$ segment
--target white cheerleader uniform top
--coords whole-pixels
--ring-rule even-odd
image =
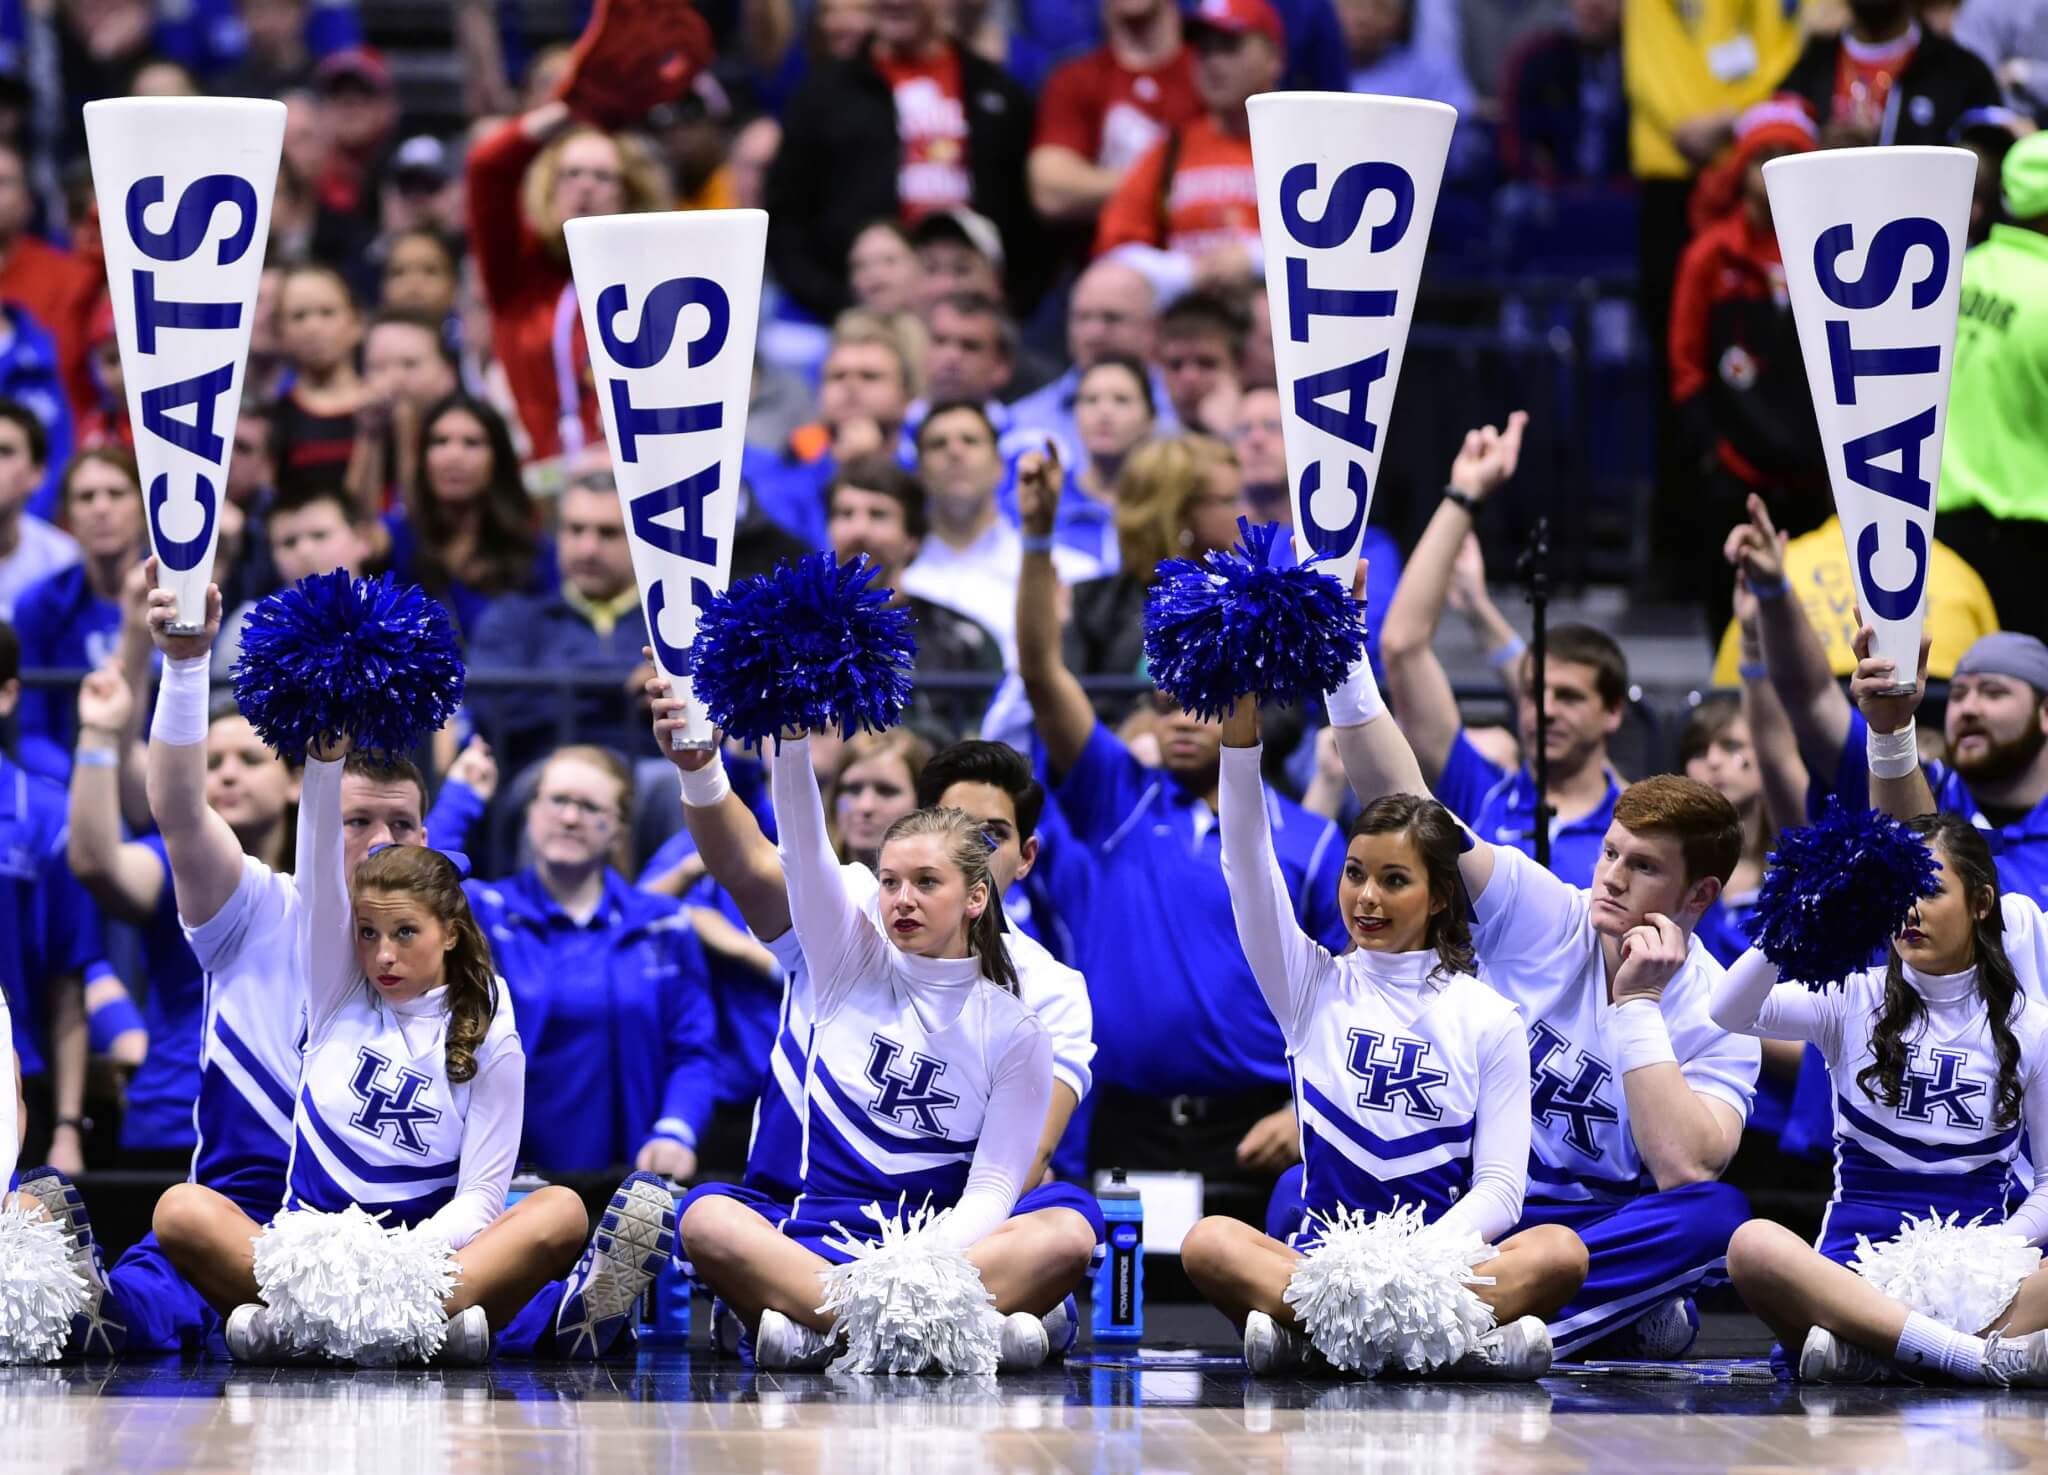
[[[496,979],[496,1016],[476,1052],[477,1073],[467,1082],[451,1083],[447,1076],[445,987],[396,1005],[377,996],[357,965],[353,945],[354,915],[344,870],[340,796],[342,764],[307,761],[299,814],[298,863],[307,965],[307,1047],[295,1108],[288,1195],[289,1206],[336,1212],[353,1202],[393,1223],[426,1227],[459,1250],[502,1213],[523,1126],[524,1058],[507,987]]]
[[[889,940],[849,891],[830,846],[807,740],[784,741],[773,770],[772,791],[793,923],[808,973],[813,1017],[805,1075],[799,1199],[880,1201],[885,1209],[951,1206],[941,1236],[964,1248],[1007,1219],[1034,1163],[1051,1092],[1054,1051],[1047,1028],[1022,1001],[982,975],[978,959],[930,959],[906,953]]]
[[[1261,746],[1222,749],[1219,799],[1223,866],[1239,937],[1255,978],[1286,1039],[1304,1160],[1303,1196],[1309,1209],[1326,1214],[1340,1205],[1369,1212],[1420,1204],[1431,1218],[1492,1240],[1511,1229],[1521,1216],[1530,1143],[1528,1054],[1517,1009],[1470,974],[1447,972],[1436,952],[1380,953],[1355,948],[1337,957],[1301,930],[1273,846],[1260,768]]]
[[[1902,976],[1924,1001],[1925,1013],[1906,1038],[1908,1056],[1899,1104],[1889,1106],[1857,1084],[1856,1076],[1874,1060],[1870,1041],[1883,1004],[1887,970],[1878,966],[1853,975],[1840,987],[1815,990],[1799,982],[1780,982],[1778,968],[1754,948],[1737,960],[1715,992],[1714,1017],[1726,1026],[1760,1037],[1813,1043],[1826,1060],[1834,1090],[1835,1184],[1831,1204],[1847,1200],[1910,1211],[2002,1218],[2010,1169],[2019,1153],[2023,1126],[2036,1145],[2048,1141],[2048,1012],[2027,946],[2010,954],[2023,985],[2007,1023],[2020,1047],[2021,1121],[2002,1125],[1996,1119],[1997,1058],[1974,967],[1953,975],[1928,975],[1902,962]],[[2035,1165],[2027,1200],[2004,1222],[2031,1243],[2048,1242],[2048,1165]],[[2041,917],[2032,900],[2008,894],[2004,899],[2009,933],[2016,909]]]

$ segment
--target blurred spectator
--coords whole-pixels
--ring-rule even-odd
[[[244,374],[243,400],[273,404],[282,395],[291,374],[291,364],[283,349],[277,306],[287,268],[273,261],[266,264],[259,278],[257,294],[251,313],[250,347]],[[104,339],[101,332],[102,317],[96,313],[91,341],[95,387],[100,388],[107,379],[106,366],[96,357],[101,343],[113,341],[111,307],[103,301],[100,313],[104,315]]]
[[[382,174],[379,191],[378,223],[385,242],[411,231],[428,229],[455,236],[463,227],[461,178],[448,144],[428,134],[408,138],[393,151]],[[389,254],[387,245],[379,254]]]
[[[690,90],[673,102],[663,103],[650,112],[645,123],[671,179],[678,209],[689,210],[736,208],[732,174],[728,164],[728,127],[733,115],[733,101],[712,70],[698,73]]]
[[[292,386],[274,412],[272,444],[281,484],[293,487],[314,484],[344,486],[356,438],[357,418],[366,401],[366,391],[355,362],[363,331],[362,318],[346,280],[330,266],[306,263],[289,267],[279,288],[278,307],[281,343],[293,369]]]
[[[1832,517],[1815,529],[1781,544],[1782,575],[1789,591],[1803,609],[1830,672],[1843,679],[1852,675],[1858,662],[1852,646],[1858,623],[1856,587],[1840,519]],[[1979,573],[1943,540],[1930,540],[1924,631],[1932,641],[1928,674],[1937,679],[1948,680],[1962,654],[1981,636],[2000,629],[2000,613]],[[1731,688],[1740,682],[1738,623],[1731,619],[1721,638],[1712,677],[1713,686]],[[1945,511],[1936,524],[1946,534],[1953,523]],[[2024,590],[2009,587],[2001,591],[2008,599],[2018,599]]]
[[[1160,316],[1155,332],[1155,360],[1165,384],[1173,414],[1188,429],[1222,433],[1234,422],[1240,386],[1240,371],[1250,327],[1244,310],[1230,297],[1200,291],[1180,298]]]
[[[22,307],[0,300],[0,398],[20,406],[37,418],[46,444],[44,480],[34,493],[30,510],[49,521],[58,515],[56,473],[69,459],[76,440],[72,416],[60,375],[57,346],[51,336]]]
[[[1628,106],[1623,84],[1620,33],[1621,0],[1571,0],[1568,24],[1537,30],[1522,42],[1507,63],[1503,92],[1502,155],[1509,173],[1547,183],[1606,182],[1628,174]]]
[[[48,441],[40,419],[25,406],[10,400],[0,400],[0,621],[14,623],[16,602],[28,587],[78,562],[81,553],[74,539],[28,509],[29,498],[45,480]]]
[[[1106,40],[1100,48],[1056,68],[1047,80],[1029,163],[1031,198],[1040,214],[1051,220],[1092,223],[1128,169],[1160,142],[1166,132],[1195,123],[1203,108],[1195,87],[1192,54],[1183,42],[1181,16],[1175,0],[1103,0],[1100,11]]]
[[[534,456],[545,459],[599,442],[602,433],[562,231],[565,221],[588,216],[666,209],[668,189],[646,147],[634,137],[610,134],[572,117],[566,104],[552,101],[501,125],[473,146],[467,164],[470,238],[492,323],[492,349],[506,376]]]
[[[88,362],[94,393],[93,407],[78,420],[76,440],[78,450],[116,446],[133,451],[134,438],[111,300],[103,295],[91,319],[88,334]],[[245,400],[269,404],[275,404],[249,386],[258,368],[253,350],[249,369],[245,371]],[[261,318],[264,304],[260,294],[253,316]]]
[[[357,417],[357,434],[347,478],[351,493],[368,516],[381,516],[395,500],[409,506],[417,490],[414,480],[419,458],[423,418],[432,407],[456,393],[459,386],[456,360],[436,319],[402,309],[384,309],[373,318],[363,341],[364,404]]]
[[[1035,94],[1043,87],[1052,57],[1038,39],[1014,27],[1011,0],[940,0],[944,28],[967,49],[999,68]]]
[[[1881,144],[1921,145],[1945,143],[1963,113],[2001,102],[1998,84],[1985,63],[1970,51],[1918,22],[1911,0],[1848,0],[1849,23],[1840,34],[1809,39],[1782,88],[1804,100],[1819,123],[1822,139],[1830,146]]]
[[[306,86],[311,80],[314,60],[307,36],[307,9],[306,0],[240,0],[236,7],[244,48],[240,60],[215,80],[215,91],[222,96],[273,97],[290,88]]]
[[[136,69],[128,84],[128,95],[139,97],[193,97],[205,95],[194,74],[183,63],[163,57],[152,57],[142,62]]]
[[[380,307],[422,314],[440,325],[444,339],[456,309],[459,280],[459,260],[449,237],[435,229],[423,227],[400,232],[390,240],[381,278]]]
[[[2039,121],[2048,105],[2048,7],[2035,0],[1963,0],[1952,31],[1953,39],[1973,52],[1991,68],[2011,105]]]
[[[1693,519],[1695,556],[1687,561],[1684,593],[1705,603],[1709,633],[1721,630],[1729,615],[1729,581],[1717,540],[1740,518],[1749,492],[1762,493],[1780,528],[1802,534],[1833,515],[1833,498],[1762,169],[1769,160],[1815,148],[1814,124],[1801,105],[1778,99],[1752,107],[1739,119],[1734,145],[1700,179],[1694,204],[1700,232],[1682,258],[1674,295],[1670,374],[1676,425],[1696,473],[1685,505]]]
[[[473,637],[489,604],[508,595],[545,595],[559,583],[555,545],[538,532],[540,517],[523,482],[505,421],[491,408],[459,392],[433,405],[422,417],[413,496],[405,508],[366,524],[372,561],[384,561],[399,579],[417,583],[449,607],[463,636]]]
[[[1066,347],[1071,364],[1056,380],[1010,404],[1010,427],[1000,442],[1006,459],[1052,442],[1063,465],[1074,466],[1081,455],[1073,411],[1082,372],[1112,352],[1149,361],[1154,347],[1155,314],[1152,287],[1138,271],[1116,260],[1107,259],[1091,263],[1076,280],[1067,304]],[[1171,431],[1178,423],[1168,403],[1165,378],[1154,367],[1148,371],[1157,427]]]
[[[1001,237],[992,220],[966,207],[954,207],[926,213],[908,232],[920,267],[914,306],[927,318],[946,297],[965,293],[1002,301],[1005,295],[1003,280],[1005,253]]]
[[[1228,284],[1251,279],[1262,260],[1245,102],[1253,95],[1276,87],[1286,50],[1281,21],[1267,0],[1205,0],[1185,21],[1196,59],[1195,77],[1205,116],[1172,130],[1127,173],[1100,214],[1095,244],[1096,255],[1114,254],[1148,277],[1161,301],[1170,301],[1200,284]]]
[[[113,448],[82,452],[72,459],[62,478],[63,522],[78,542],[82,560],[25,589],[15,603],[14,625],[24,667],[75,670],[100,666],[113,654],[122,619],[119,599],[124,577],[144,553],[144,510],[134,458],[127,451]],[[18,710],[18,752],[23,767],[60,783],[68,779],[76,727],[75,707],[69,691],[33,687],[22,694]]]
[[[831,764],[821,791],[841,861],[875,867],[887,828],[916,807],[916,782],[934,750],[926,739],[904,727],[878,732],[863,731],[856,734],[826,760]]]
[[[1138,676],[1144,670],[1143,609],[1159,563],[1167,558],[1200,558],[1205,552],[1230,548],[1238,539],[1237,521],[1245,512],[1241,471],[1227,443],[1207,436],[1183,435],[1142,445],[1127,459],[1115,487],[1115,523],[1121,563],[1117,573],[1073,584],[1071,613],[1063,636],[1063,664],[1076,675]],[[1104,694],[1094,700],[1105,721],[1121,720],[1128,699]]]
[[[646,679],[640,662],[647,631],[635,583],[622,506],[609,471],[572,479],[560,497],[556,535],[561,567],[560,587],[545,593],[513,593],[492,601],[476,624],[467,649],[471,668],[505,673],[605,673],[616,677],[618,688],[586,689],[558,698],[538,698],[533,690],[476,688],[467,703],[507,773],[518,772],[560,742],[620,748],[622,736],[634,728],[649,742],[646,723],[627,721]]]
[[[10,799],[0,818],[0,853],[10,862],[0,869],[0,989],[5,989],[22,1092],[30,1113],[23,1162],[46,1152],[50,1163],[72,1173],[83,1171],[83,1123],[87,1035],[83,996],[83,974],[102,954],[98,914],[67,864],[65,841],[67,806],[64,788],[18,765],[0,748],[0,788]],[[16,710],[24,655],[12,628],[0,621],[0,723]]]
[[[859,231],[849,249],[848,276],[855,303],[860,307],[885,316],[914,310],[920,299],[921,263],[904,228],[894,220],[880,220]]]
[[[2035,130],[2032,122],[2005,107],[1972,110],[1959,119],[1950,141],[1971,151],[1977,158],[1977,178],[1971,206],[1968,242],[1973,247],[1987,240],[1992,225],[2003,219],[2002,167],[2006,155],[2017,140]]]
[[[1967,252],[1962,263],[1962,299],[1937,502],[1938,525],[1944,539],[1979,571],[1996,594],[2005,627],[2048,638],[2048,597],[2042,590],[2043,559],[2048,556],[2048,452],[2040,410],[2048,395],[2048,134],[2036,133],[2012,145],[2002,169],[2006,210],[2014,223],[1994,225],[1985,244]]]
[[[82,103],[124,95],[135,69],[152,55],[155,25],[150,0],[63,0],[55,6],[61,79],[66,118],[66,153],[83,155]]]
[[[1116,526],[1118,484],[1129,458],[1153,437],[1157,413],[1147,370],[1142,361],[1122,353],[1108,353],[1097,358],[1080,376],[1073,409],[1079,454],[1072,462],[1061,460],[1064,477],[1054,539],[1082,565],[1078,576],[1092,580],[1115,572],[1121,566]],[[1004,515],[1014,523],[1016,514],[1013,486],[1004,486]]]
[[[879,567],[877,584],[892,591],[892,603],[907,608],[916,636],[914,696],[906,722],[923,733],[948,736],[975,728],[986,702],[985,694],[954,694],[928,687],[922,679],[929,675],[971,674],[986,677],[991,687],[1004,670],[1003,648],[994,633],[965,613],[910,592],[903,579],[929,532],[925,490],[915,477],[888,455],[868,455],[840,467],[828,489],[830,548],[843,561],[864,554]]]
[[[331,144],[325,171],[316,184],[324,206],[342,214],[367,214],[374,221],[377,202],[375,182],[399,118],[399,107],[391,72],[379,53],[367,47],[352,47],[329,55],[314,68],[313,83],[323,125]]]
[[[270,507],[264,523],[269,561],[280,587],[289,587],[310,576],[339,569],[360,577],[368,558],[364,515],[345,491],[317,484],[279,497]],[[240,653],[241,635],[254,602],[229,606],[213,648],[212,679],[226,690]]]
[[[767,205],[771,216],[769,258],[780,286],[816,317],[829,320],[850,302],[843,268],[852,239],[862,227],[878,218],[899,217],[908,225],[937,211],[964,205],[991,220],[1007,256],[1006,298],[1021,313],[1034,305],[1048,274],[1026,188],[1025,165],[1032,134],[1033,100],[999,69],[942,35],[938,0],[874,0],[874,37],[847,59],[823,61],[791,98],[784,118],[784,138],[768,175]]]
[[[769,517],[811,549],[825,545],[825,490],[837,464],[858,456],[896,447],[916,392],[916,376],[900,336],[877,314],[853,308],[834,324],[832,346],[825,359],[818,397],[818,421],[797,429],[779,463],[760,466],[754,492]]]
[[[554,752],[541,771],[526,814],[525,833],[533,861],[504,881],[464,883],[479,923],[491,940],[493,960],[512,994],[528,1056],[547,1089],[552,1109],[527,1113],[520,1155],[544,1173],[596,1172],[623,1164],[685,1180],[696,1172],[698,1136],[710,1119],[716,1062],[713,1058],[714,1018],[706,961],[679,902],[632,888],[617,867],[627,863],[633,778],[617,756],[603,748],[570,745]]]
[[[1007,427],[1008,411],[1000,399],[1011,378],[1017,350],[1017,328],[994,298],[962,292],[943,298],[931,309],[924,375],[927,402],[966,400],[982,405],[999,432]],[[912,405],[906,422],[913,431],[922,418],[925,402]]]
[[[105,282],[91,266],[30,233],[34,206],[23,154],[12,144],[0,143],[0,299],[24,311],[55,340],[57,368],[71,411],[82,415],[94,406],[95,398],[85,360],[92,313],[104,292]],[[14,317],[16,338],[33,337]]]
[[[1347,49],[1349,91],[1443,102],[1457,109],[1460,117],[1451,143],[1447,173],[1465,174],[1477,166],[1484,154],[1474,91],[1455,50],[1439,51],[1424,45],[1418,34],[1411,0],[1338,0],[1337,8]]]

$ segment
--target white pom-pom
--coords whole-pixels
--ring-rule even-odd
[[[368,1365],[424,1360],[439,1352],[447,1330],[443,1303],[456,1284],[456,1263],[444,1239],[409,1228],[386,1227],[355,1204],[336,1214],[298,1209],[281,1213],[254,1243],[254,1274],[275,1322],[296,1352],[318,1352]]]
[[[2041,1265],[2041,1252],[2005,1226],[1982,1224],[1981,1218],[1958,1225],[1958,1214],[1936,1217],[1931,1211],[1926,1218],[1907,1215],[1896,1238],[1875,1245],[1861,1234],[1850,1266],[1886,1295],[1955,1330],[1974,1335],[1990,1326],[2012,1301],[2021,1283]]]
[[[61,1226],[43,1214],[0,1207],[0,1364],[50,1362],[59,1357],[69,1336],[73,1318],[85,1311],[89,1291],[83,1278],[71,1267],[69,1239]]]
[[[1316,1347],[1335,1367],[1372,1376],[1390,1364],[1412,1371],[1424,1371],[1457,1362],[1496,1325],[1493,1312],[1470,1288],[1493,1280],[1472,1274],[1474,1266],[1498,1253],[1472,1233],[1453,1233],[1427,1227],[1420,1207],[1406,1206],[1374,1216],[1342,1206],[1329,1216],[1311,1215],[1322,1223],[1321,1242],[1295,1267],[1284,1295]]]
[[[844,1373],[919,1373],[933,1367],[947,1373],[993,1375],[998,1361],[1001,1322],[979,1273],[963,1250],[941,1243],[934,1232],[945,1216],[924,1207],[905,1216],[888,1216],[876,1202],[863,1211],[879,1226],[879,1243],[866,1242],[835,1223],[842,1239],[827,1242],[855,1258],[826,1272],[824,1300],[818,1310],[835,1316],[835,1336],[845,1338],[845,1350],[832,1362],[830,1371]]]

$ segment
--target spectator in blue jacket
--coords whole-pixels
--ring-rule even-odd
[[[119,598],[124,577],[144,553],[144,510],[134,458],[128,450],[109,447],[80,453],[63,473],[62,500],[66,522],[80,546],[83,560],[26,589],[16,604],[15,623],[24,668],[98,668],[115,651],[121,622]],[[68,693],[39,688],[25,691],[20,701],[18,754],[23,767],[61,784],[68,782],[77,716]]]
[[[0,303],[0,396],[30,409],[41,423],[46,441],[43,464],[48,472],[29,503],[32,514],[53,522],[61,500],[56,473],[67,464],[75,443],[76,428],[64,384],[58,346],[52,331],[15,303]]]
[[[711,1116],[715,1082],[715,1017],[704,956],[680,903],[634,889],[621,873],[633,783],[621,760],[601,748],[574,746],[555,751],[541,770],[525,824],[533,861],[522,871],[498,883],[468,882],[466,890],[513,997],[536,1099],[547,1105],[526,1115],[521,1156],[545,1173],[595,1172],[624,1164],[683,1180],[696,1172],[698,1138]]]

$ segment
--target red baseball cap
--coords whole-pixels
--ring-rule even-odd
[[[1195,5],[1184,14],[1184,26],[1191,30],[1204,28],[1232,35],[1260,34],[1267,38],[1276,50],[1284,53],[1286,48],[1284,26],[1278,13],[1267,0],[1196,0]]]

